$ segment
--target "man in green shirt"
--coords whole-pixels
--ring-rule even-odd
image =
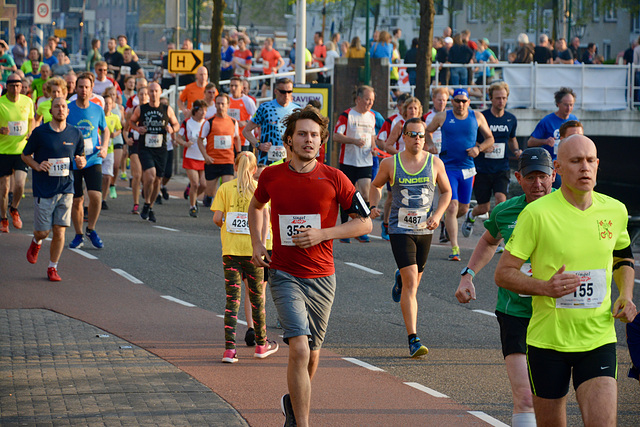
[[[9,52],[9,48],[6,42],[0,39],[0,81],[5,82],[11,73],[16,72],[17,68],[13,58]]]
[[[477,298],[473,279],[491,260],[501,240],[509,241],[519,215],[526,205],[550,193],[555,176],[551,157],[546,150],[538,147],[526,149],[521,154],[515,176],[522,188],[524,194],[510,199],[497,205],[484,225],[487,230],[480,239],[466,267],[462,270],[460,282],[455,295],[460,303],[467,303]],[[512,391],[513,404],[512,427],[535,425],[531,393],[527,372],[526,355],[526,332],[531,314],[531,296],[523,296],[503,288],[499,288],[496,314],[499,325],[503,354]],[[524,271],[530,272],[530,263],[525,263]]]
[[[595,144],[584,135],[572,135],[560,142],[555,168],[563,180],[560,190],[527,205],[519,216],[514,230],[496,269],[495,280],[499,286],[521,294],[532,295],[532,315],[527,331],[527,361],[537,425],[566,425],[566,398],[571,377],[585,425],[612,426],[616,425],[617,393],[617,372],[615,318],[631,323],[636,315],[636,307],[633,302],[634,264],[627,227],[628,215],[625,206],[619,201],[594,191],[599,161]],[[619,296],[612,305],[611,278],[617,283]],[[522,273],[521,268],[527,259],[531,260],[531,277]]]

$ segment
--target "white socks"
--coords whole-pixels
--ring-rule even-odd
[[[536,421],[534,413],[513,413],[512,418],[512,427],[536,427]]]
[[[51,261],[49,263],[49,267],[47,268],[51,268],[52,267],[57,269],[57,267],[58,263],[56,261],[55,263]]]
[[[37,240],[34,236],[33,241],[33,242],[37,244],[37,245],[41,245],[42,244],[42,240]]]

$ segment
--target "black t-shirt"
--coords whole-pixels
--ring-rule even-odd
[[[552,58],[552,54],[549,48],[548,48],[544,46],[535,46],[534,51],[534,62],[536,62],[540,64],[546,64],[550,58],[551,60]]]
[[[573,61],[573,56],[571,52],[571,50],[567,49],[566,50],[559,52],[558,53],[557,57],[561,59],[566,61],[568,60]]]
[[[509,148],[508,143],[510,139],[516,137],[517,119],[513,114],[505,111],[503,117],[494,117],[490,108],[481,112],[485,117],[495,140],[493,153],[487,153],[481,152],[474,160],[475,165],[478,172],[492,174],[502,171],[509,170]],[[483,142],[484,138],[479,130],[476,138],[479,143]]]
[[[633,62],[633,55],[634,51],[631,47],[624,51],[623,58],[626,64],[632,64]]]
[[[139,105],[140,111],[140,117],[137,125],[146,127],[147,131],[145,134],[140,136],[140,149],[166,149],[166,128],[169,123],[168,106],[163,104],[158,107],[153,107],[148,104]],[[157,135],[158,137],[153,137]]]
[[[468,64],[474,56],[473,50],[466,45],[458,45],[454,44],[449,50],[448,57],[448,62],[455,64]]]
[[[447,47],[443,47],[439,49],[438,48],[436,55],[436,62],[443,63],[447,62],[448,56],[448,51]]]
[[[116,67],[120,67],[124,61],[122,54],[116,51],[113,54],[108,51],[103,54],[104,60],[108,65],[111,65]]]
[[[120,67],[120,76],[118,82],[121,87],[125,87],[124,80],[127,76],[132,75],[136,76],[137,71],[142,68],[137,62],[133,60],[127,63],[123,62]]]
[[[78,128],[68,124],[62,132],[55,132],[47,122],[33,130],[23,151],[25,155],[33,155],[35,161],[39,163],[47,159],[54,164],[49,172],[41,172],[33,171],[33,197],[50,198],[60,194],[74,193],[72,166],[75,155],[84,155],[84,142],[82,134]]]

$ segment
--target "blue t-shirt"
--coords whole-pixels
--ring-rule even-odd
[[[374,113],[376,122],[375,127],[375,131],[376,135],[379,133],[381,128],[384,123],[385,119],[380,113],[372,109],[371,112]]]
[[[475,62],[477,62],[481,70],[473,74],[476,79],[482,77],[482,66],[481,62],[485,62],[488,63],[490,58],[493,56],[491,51],[488,49],[486,49],[482,52],[477,51],[475,54]],[[491,68],[487,67],[486,70],[486,76],[493,76],[495,71],[495,70],[492,66]]]
[[[514,115],[505,111],[502,117],[493,116],[490,108],[482,112],[495,139],[494,148],[493,152],[489,153],[485,153],[481,152],[474,160],[475,165],[478,173],[489,174],[510,170],[509,161],[509,156],[508,141],[516,136],[517,119]],[[484,141],[483,135],[479,131],[477,141],[480,143]]]
[[[456,118],[452,110],[447,110],[445,121],[441,127],[442,143],[440,157],[444,164],[447,170],[457,170],[468,169],[474,167],[474,163],[473,158],[469,156],[466,150],[475,146],[478,129],[478,123],[474,111],[469,108],[467,118],[463,120]]]
[[[42,62],[50,66],[51,67],[54,65],[58,64],[59,61],[58,60],[55,56],[56,55],[53,55],[48,58],[44,58],[43,57]]]
[[[223,61],[231,63],[233,60],[233,56],[234,52],[233,48],[229,46],[226,50],[221,52],[221,56],[222,60]],[[227,67],[222,67],[221,70],[223,71],[227,71],[231,69],[233,69],[233,64],[232,64]]]
[[[67,123],[74,126],[80,130],[84,139],[84,152],[87,159],[87,163],[85,167],[90,167],[95,165],[102,164],[102,158],[98,156],[100,145],[98,130],[102,131],[107,127],[105,115],[103,109],[96,104],[90,102],[88,107],[84,109],[77,106],[77,102],[69,102],[69,114],[67,119]],[[74,163],[73,167],[76,171],[78,169]]]
[[[270,142],[274,146],[283,146],[282,136],[286,128],[284,124],[284,118],[293,112],[293,110],[301,108],[299,105],[292,102],[285,107],[281,106],[275,99],[261,104],[252,118],[251,121],[260,127],[260,143]],[[267,164],[267,153],[258,150],[258,163],[263,164]]]
[[[35,161],[39,163],[46,160],[55,164],[49,172],[38,172],[34,170],[32,175],[33,197],[50,198],[60,194],[74,193],[73,174],[70,169],[76,155],[82,155],[84,151],[84,146],[82,134],[77,128],[69,125],[61,132],[57,132],[52,129],[49,123],[45,123],[33,130],[23,151],[25,155],[33,155]]]
[[[392,59],[393,49],[393,45],[390,43],[374,43],[370,50],[370,58],[387,58]]]
[[[542,147],[549,151],[554,161],[557,157],[557,150],[560,140],[559,129],[564,122],[572,120],[579,120],[575,115],[571,114],[569,116],[566,120],[559,117],[554,113],[551,113],[544,117],[540,121],[536,126],[531,136],[538,139],[546,139],[552,136],[555,140],[555,144],[554,147],[544,144]]]

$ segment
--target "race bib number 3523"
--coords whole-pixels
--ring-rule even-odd
[[[319,214],[288,215],[279,214],[279,227],[281,244],[284,246],[295,246],[293,240],[293,236],[298,235],[302,229],[310,228],[321,229],[321,219]]]

